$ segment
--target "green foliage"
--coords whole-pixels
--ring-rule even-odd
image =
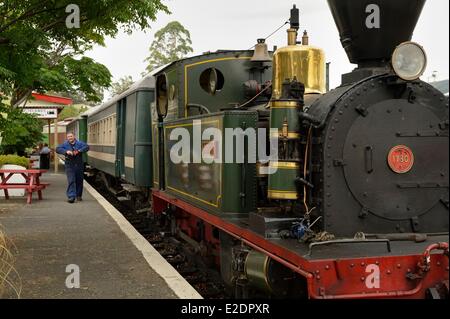
[[[127,76],[120,78],[117,82],[113,82],[111,85],[111,92],[112,96],[118,95],[122,93],[128,89],[134,82],[131,76]]]
[[[88,110],[88,107],[87,107],[83,105],[70,105],[72,106],[67,106],[62,110],[58,116],[59,121],[60,120],[63,120],[69,118],[74,118],[78,116],[82,113]]]
[[[67,57],[62,60],[60,67],[62,68],[57,72],[64,75],[64,80],[67,80],[69,85],[60,88],[59,91],[67,91],[72,92],[71,88],[76,88],[76,90],[84,93],[87,100],[98,102],[102,101],[97,94],[96,88],[97,86],[104,87],[109,87],[111,80],[111,75],[108,69],[104,65],[97,63],[92,59],[87,57],[83,57],[79,60],[71,57]],[[62,84],[67,83],[63,81]]]
[[[5,94],[12,97],[11,104],[15,106],[29,95],[32,90],[43,91],[53,91],[82,92],[88,100],[101,101],[99,94],[99,88],[109,87],[111,80],[111,75],[105,66],[82,55],[94,45],[104,45],[104,40],[106,36],[114,37],[120,29],[130,32],[137,28],[144,29],[150,27],[150,22],[156,19],[156,14],[161,11],[169,13],[167,7],[159,0],[142,0],[138,1],[120,0],[104,0],[100,1],[82,0],[1,0],[0,5],[0,90]],[[77,4],[80,10],[80,28],[66,28],[66,20],[71,13],[66,11],[66,7],[70,4]]]
[[[72,99],[74,105],[80,104],[86,106],[94,106],[99,104],[97,102],[89,101],[84,93],[80,91],[71,92],[65,91],[61,92],[55,91],[50,91],[46,94],[70,98]],[[104,89],[97,86],[94,86],[94,90],[96,91],[95,95],[101,100],[103,100],[104,96]]]
[[[189,53],[193,52],[192,43],[189,31],[182,26],[178,21],[173,21],[166,25],[166,26],[155,33],[155,38],[149,49],[149,57],[146,58],[148,65],[146,69],[149,72],[161,66],[180,59],[184,57]]]
[[[14,155],[0,155],[0,167],[7,164],[22,166],[23,167],[28,168],[29,164],[29,160],[25,157]]]
[[[34,116],[29,114],[23,113],[21,109],[0,107],[0,131],[1,135],[0,154],[14,154],[16,153],[20,155],[25,153],[25,149],[34,146],[43,139],[42,128],[42,122]]]

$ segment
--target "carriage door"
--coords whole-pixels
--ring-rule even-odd
[[[119,101],[118,100],[117,117],[117,132],[116,155],[116,159],[115,166],[116,176],[120,178],[124,177],[125,171],[124,154],[125,132],[126,126],[125,128],[126,104],[126,98]]]

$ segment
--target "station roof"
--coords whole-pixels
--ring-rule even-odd
[[[42,94],[33,92],[30,99],[26,102],[25,106],[21,105],[18,107],[33,108],[56,108],[61,109],[68,105],[72,105],[73,102],[71,98],[69,98],[53,95]]]
[[[44,94],[36,93],[32,93],[32,97],[33,97],[35,101],[37,101],[55,104],[62,105],[63,107],[67,105],[72,105],[73,103],[72,99],[70,98],[53,95]]]

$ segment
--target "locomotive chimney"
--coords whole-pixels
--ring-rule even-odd
[[[403,42],[410,41],[415,27],[425,2],[425,0],[374,0],[368,1],[356,0],[327,0],[340,35],[340,40],[348,56],[351,63],[356,63],[361,67],[382,65],[389,61],[396,46]]]

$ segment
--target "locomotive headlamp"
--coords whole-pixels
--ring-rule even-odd
[[[393,69],[397,76],[405,80],[409,81],[418,79],[424,72],[426,67],[427,61],[426,54],[423,48],[418,44],[414,42],[404,42],[396,47],[392,55],[392,65]]]

